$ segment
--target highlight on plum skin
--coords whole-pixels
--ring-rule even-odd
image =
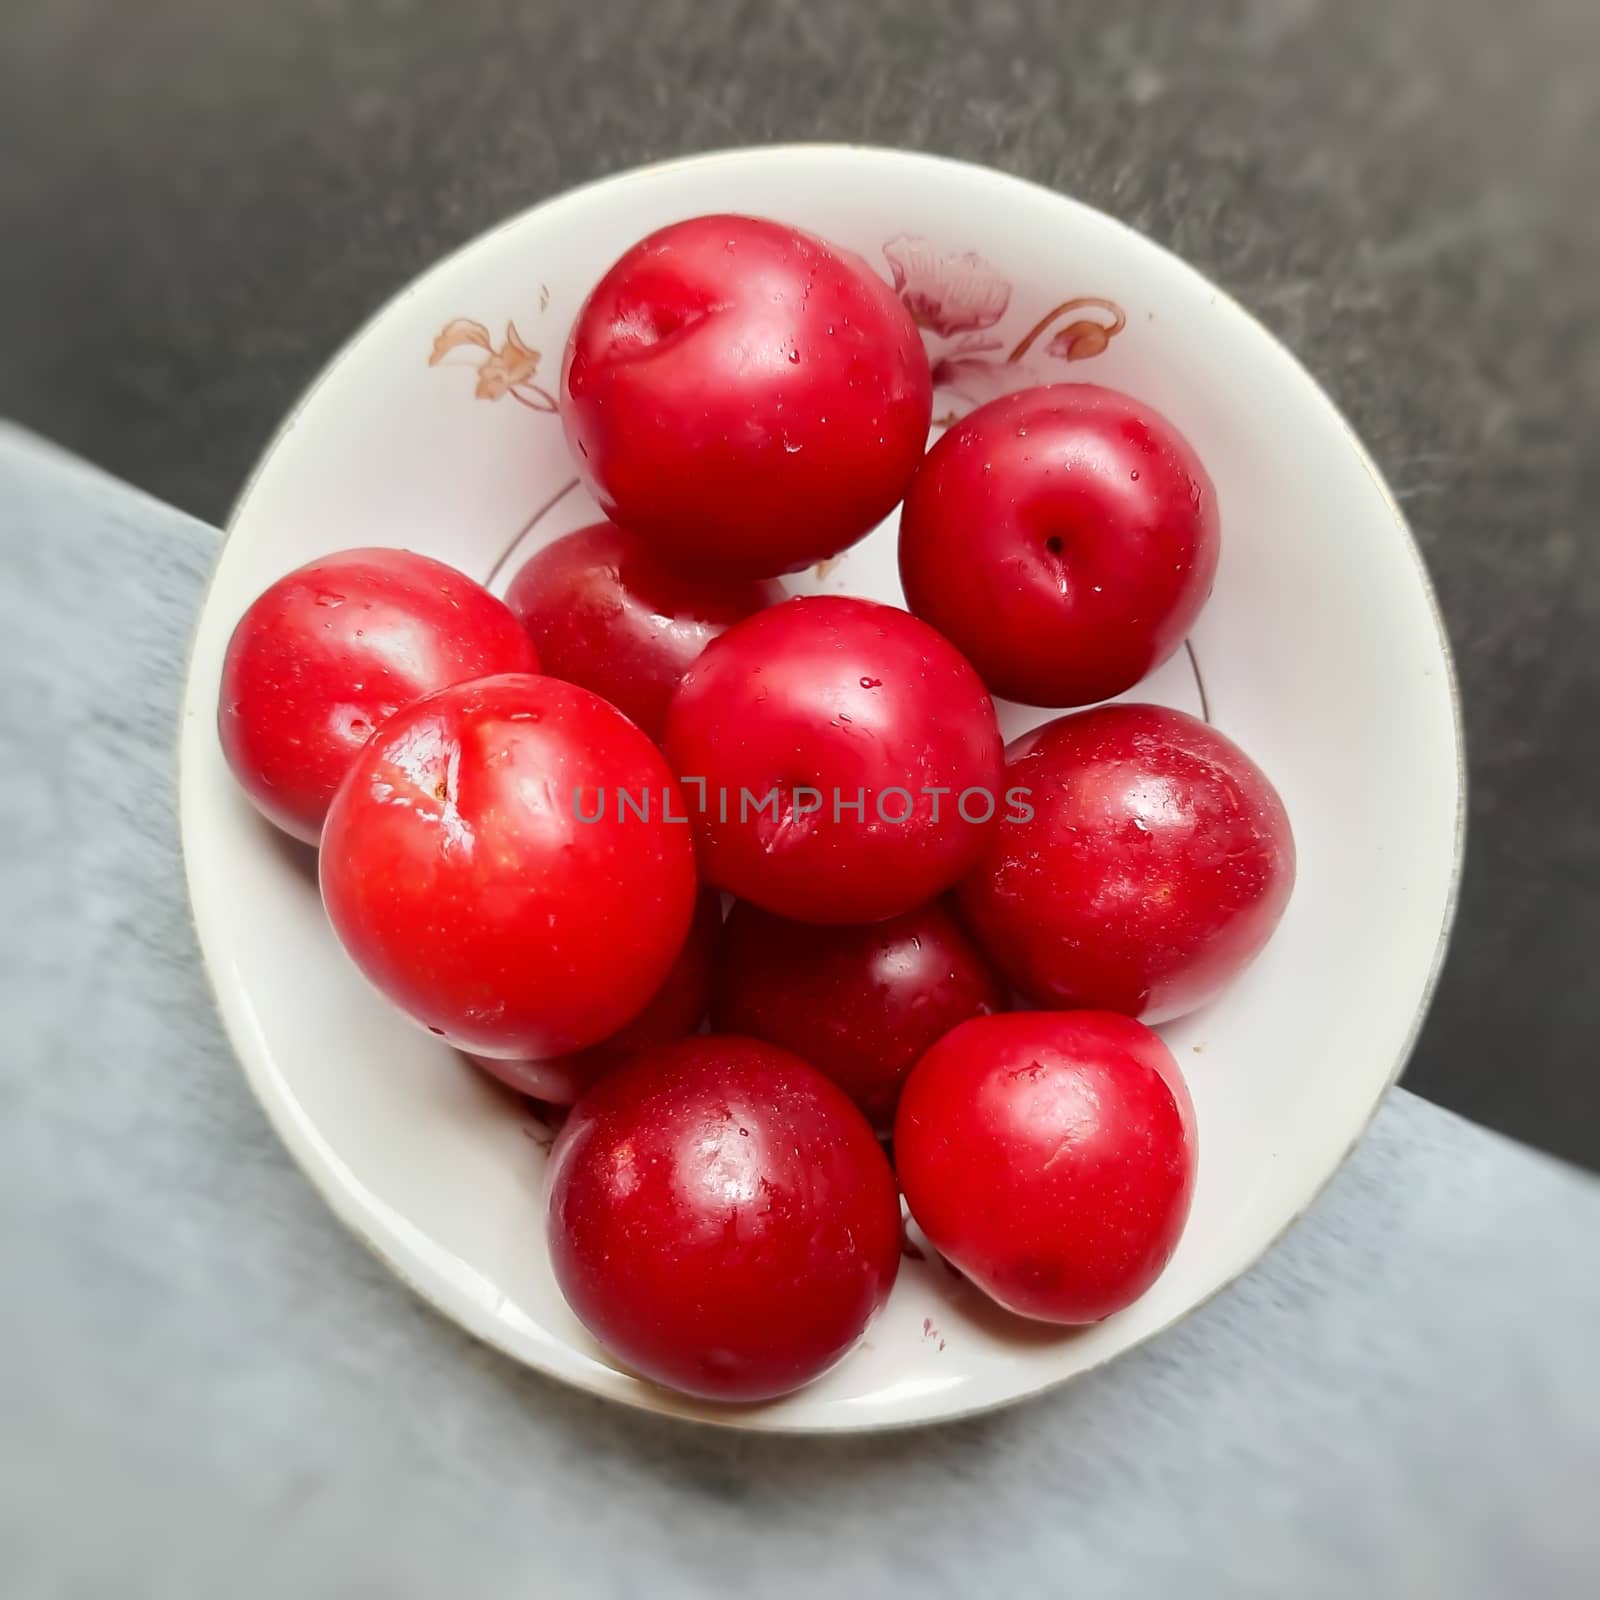
[[[242,615],[227,645],[219,695],[218,734],[235,780],[269,821],[303,842],[316,844],[334,792],[356,753],[391,715],[422,695],[464,680],[500,672],[536,672],[540,667],[534,647],[503,602],[454,567],[403,549],[361,548],[334,553],[301,566],[270,585]]]
[[[668,225],[631,247],[604,275],[580,311],[564,356],[561,414],[572,454],[605,513],[676,565],[730,576],[767,577],[793,572],[835,555],[868,534],[901,500],[926,447],[932,412],[932,378],[918,328],[891,288],[860,256],[799,229],[757,217],[713,214]]]
[[[1091,383],[1037,387],[1002,396],[970,413],[941,437],[920,466],[906,500],[899,529],[899,566],[908,606],[964,651],[994,693],[1025,704],[1059,708],[1089,704],[1126,692],[1179,648],[1211,592],[1221,550],[1217,492],[1198,455],[1168,419],[1132,396]]]
[[[896,1169],[912,1215],[936,1249],[999,1304],[1021,1316],[1069,1326],[1098,1322],[1131,1304],[1153,1285],[1177,1246],[1192,1202],[1197,1153],[1194,1111],[1187,1087],[1166,1045],[1150,1028],[1118,1014],[1098,1012],[1020,1012],[963,1022],[937,1043],[914,1068],[902,1093],[895,1125]]]
[[[693,915],[697,885],[688,828],[667,822],[658,803],[647,818],[622,817],[614,806],[595,821],[584,821],[573,797],[580,792],[674,793],[672,777],[656,747],[613,706],[586,690],[550,678],[512,673],[453,685],[398,712],[356,757],[330,807],[320,854],[321,893],[333,930],[366,978],[411,1018],[465,1053],[531,1060],[587,1048],[614,1033],[649,1001],[677,959]]]
[[[1296,852],[1286,808],[1266,774],[1226,735],[1191,715],[1168,707],[1122,702],[1060,717],[1024,735],[1008,748],[1005,782],[1030,790],[1032,816],[995,832],[982,859],[958,889],[963,915],[997,969],[1038,1006],[1117,1010],[1151,1023],[1169,1020],[1212,1000],[1260,954],[1285,912],[1295,880]]]
[[[648,1052],[598,1084],[571,1112],[552,1150],[547,1180],[549,1249],[557,1283],[574,1313],[607,1350],[638,1375],[704,1399],[745,1403],[773,1399],[814,1380],[848,1354],[886,1301],[901,1262],[901,1216],[893,1173],[871,1128],[842,1090],[800,1059],[761,1041],[706,1034]]]
[[[933,629],[899,608],[847,596],[813,595],[788,600],[739,623],[710,645],[681,681],[670,706],[664,749],[676,773],[695,776],[707,799],[692,814],[700,869],[709,881],[782,917],[815,923],[866,923],[898,915],[944,892],[976,864],[1002,813],[1003,748],[993,701],[967,661]]]

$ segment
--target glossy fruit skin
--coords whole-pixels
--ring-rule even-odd
[[[796,1057],[758,1041],[706,1034],[651,1051],[602,1081],[576,1105],[553,1149],[548,1176],[548,1244],[556,1281],[579,1320],[619,1359],[648,1379],[706,1399],[750,1402],[782,1395],[818,1377],[851,1349],[889,1294],[901,1259],[901,1218],[894,1178],[873,1132],[842,1091]]]
[[[693,914],[696,886],[689,828],[662,820],[660,793],[669,791],[674,815],[684,813],[659,752],[619,711],[588,691],[543,676],[503,675],[452,686],[398,711],[357,756],[330,806],[320,851],[322,896],[336,933],[365,975],[408,1015],[465,1052],[507,1058],[542,1058],[584,1048],[611,1035],[646,1005],[678,957]],[[607,804],[601,821],[583,821],[620,787],[654,793],[648,823]]]
[[[1130,396],[1092,384],[1061,384],[1022,391],[985,404],[950,429],[930,451],[908,494],[901,521],[900,568],[908,605],[964,651],[994,693],[1028,705],[1082,706],[1126,691],[1180,647],[1211,591],[1221,548],[1217,500],[1212,482],[1191,446],[1163,416]]]
[[[1295,877],[1295,845],[1283,803],[1265,775],[1230,739],[1192,716],[1162,706],[1118,703],[1055,719],[1009,746],[1005,783],[1029,789],[1033,818],[998,829],[982,864],[960,885],[960,904],[969,925],[1002,974],[1038,1005],[1114,1010],[1155,1023],[1207,1002],[1261,951],[1285,909]]]
[[[376,728],[403,705],[449,684],[493,673],[539,671],[535,649],[505,605],[457,569],[406,550],[373,548],[342,551],[298,568],[270,586],[243,614],[227,646],[219,695],[218,730],[224,753],[236,779],[259,810],[278,827],[307,843],[317,843],[329,803],[350,762]]]
[[[1003,748],[992,702],[972,667],[930,627],[896,608],[847,597],[811,596],[788,600],[737,625],[711,644],[683,678],[670,707],[664,748],[692,806],[700,868],[709,881],[782,916],[817,923],[864,923],[894,916],[937,896],[975,863],[1005,806],[1000,787]],[[971,799],[963,819],[959,798],[968,789],[988,798]],[[776,790],[778,818],[760,803]],[[754,803],[741,808],[745,789]]]
[[[1097,1322],[1132,1303],[1150,1287],[1172,1256],[1190,1209],[1197,1153],[1193,1104],[1172,1056],[1158,1036],[1135,1020],[1104,1012],[1023,1012],[968,1021],[945,1036],[917,1064],[903,1090],[894,1131],[895,1166],[912,1215],[937,1250],[1001,1305],[1024,1316],[1067,1326]]]
[[[891,289],[860,257],[792,227],[751,217],[713,214],[667,226],[631,247],[603,277],[580,312],[565,354],[561,413],[572,454],[604,511],[676,565],[756,577],[792,572],[835,554],[868,533],[902,498],[926,447],[932,407],[932,381],[918,329]]]
[[[571,1106],[599,1080],[645,1050],[694,1034],[706,1016],[721,945],[723,921],[719,894],[706,889],[698,896],[693,923],[671,970],[642,1010],[610,1037],[581,1051],[545,1059],[503,1060],[477,1055],[468,1056],[476,1065],[512,1089],[550,1105]]]
[[[828,928],[786,921],[741,900],[729,912],[723,958],[712,1004],[716,1030],[764,1039],[798,1055],[842,1087],[879,1131],[889,1130],[903,1081],[924,1052],[943,1034],[962,1021],[1006,1009],[1006,992],[988,963],[946,906],[935,901],[877,924]]]
[[[778,582],[686,574],[667,567],[642,541],[613,524],[602,521],[556,540],[534,555],[513,578],[505,600],[533,640],[545,673],[586,687],[616,705],[656,741],[663,733],[668,703],[679,679],[710,641],[734,623],[785,597]]]

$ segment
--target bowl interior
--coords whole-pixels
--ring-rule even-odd
[[[926,157],[834,146],[736,152],[637,171],[561,196],[484,236],[409,286],[336,357],[276,438],[238,505],[197,633],[182,730],[182,830],[197,926],[225,1020],[250,1080],[286,1143],[343,1219],[439,1308],[512,1355],[574,1383],[647,1407],[765,1428],[831,1429],[902,1424],[1005,1403],[1101,1362],[1173,1321],[1253,1262],[1331,1177],[1405,1059],[1443,948],[1459,852],[1459,745],[1449,664],[1426,578],[1400,516],[1363,450],[1316,384],[1258,324],[1178,259],[1091,209],[993,172]],[[1282,927],[1258,963],[1213,1006],[1161,1029],[1193,1086],[1202,1143],[1195,1205],[1181,1248],[1150,1294],[1123,1314],[1070,1336],[1035,1330],[994,1312],[937,1261],[908,1259],[890,1304],[861,1349],[818,1384],[778,1404],[728,1414],[668,1395],[616,1369],[564,1308],[541,1244],[540,1193],[547,1138],[532,1118],[367,988],[324,922],[309,854],[275,836],[231,784],[214,732],[216,682],[231,625],[262,586],[316,554],[374,542],[418,549],[503,586],[523,554],[594,517],[549,408],[569,325],[589,286],[626,245],[664,222],[720,209],[780,216],[850,246],[896,283],[925,328],[944,420],[1004,391],[1046,381],[1091,381],[1125,389],[1159,408],[1189,436],[1217,483],[1225,545],[1214,595],[1185,650],[1132,693],[1206,715],[1256,757],[1282,791],[1299,843],[1299,883]],[[789,586],[898,600],[893,519],[859,547]],[[1003,705],[1008,738],[1046,715]]]

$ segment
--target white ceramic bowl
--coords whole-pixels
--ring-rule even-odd
[[[1359,1137],[1411,1048],[1444,951],[1461,852],[1461,746],[1447,646],[1418,552],[1370,458],[1316,383],[1258,323],[1184,263],[1105,216],[1044,189],[977,167],[901,152],[820,146],[736,151],[641,169],[558,196],[485,235],[408,286],[340,352],[282,426],[238,503],[196,635],[181,736],[181,826],[195,919],[225,1023],[252,1086],[294,1156],[342,1219],[427,1300],[483,1339],[548,1374],[630,1404],[755,1428],[844,1431],[945,1418],[1018,1399],[1095,1366],[1172,1323],[1249,1267],[1308,1206]],[[660,224],[723,209],[774,215],[851,246],[896,283],[924,326],[938,381],[936,418],[1032,382],[1087,379],[1130,391],[1163,411],[1194,443],[1217,485],[1225,543],[1215,593],[1184,652],[1134,693],[1208,715],[1259,761],[1281,790],[1299,841],[1299,886],[1263,958],[1213,1006],[1161,1029],[1192,1084],[1202,1143],[1193,1215],[1172,1264],[1141,1302],[1098,1326],[1065,1336],[1009,1321],[934,1260],[907,1260],[889,1305],[856,1352],[817,1384],[777,1404],[728,1412],[673,1396],[619,1370],[570,1315],[554,1284],[541,1237],[542,1145],[528,1115],[370,990],[335,944],[305,860],[259,819],[231,782],[213,729],[220,664],[233,622],[265,584],[316,555],[364,543],[410,547],[500,582],[532,548],[592,518],[548,405],[570,323],[591,283],[625,247]],[[791,586],[898,600],[893,520],[834,564]],[[1043,717],[1002,706],[1008,738]]]

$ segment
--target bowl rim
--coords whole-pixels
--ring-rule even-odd
[[[280,419],[229,508],[197,608],[185,660],[176,739],[179,840],[189,918],[216,1012],[250,1091],[298,1168],[348,1231],[436,1313],[497,1354],[568,1388],[676,1420],[736,1431],[813,1436],[891,1432],[957,1422],[1052,1393],[1149,1343],[1205,1307],[1264,1261],[1322,1197],[1368,1131],[1411,1058],[1439,985],[1458,911],[1466,845],[1468,779],[1463,708],[1454,656],[1435,587],[1417,539],[1375,460],[1331,394],[1288,345],[1228,291],[1168,247],[1100,208],[1039,182],[969,160],[888,146],[821,140],[725,147],[626,167],[550,193],[458,244],[386,297],[329,356]],[[584,1372],[537,1364],[507,1349],[415,1277],[407,1265],[366,1232],[351,1187],[338,1182],[297,1126],[289,1108],[267,1094],[252,1065],[255,1042],[219,979],[196,918],[188,843],[191,811],[184,756],[191,734],[190,706],[199,633],[230,541],[261,476],[322,387],[379,325],[430,281],[465,255],[554,205],[583,193],[689,167],[702,169],[794,156],[887,159],[937,172],[955,170],[1084,212],[1136,239],[1180,273],[1198,281],[1309,381],[1383,501],[1413,564],[1435,633],[1450,707],[1456,798],[1449,880],[1431,958],[1411,1019],[1389,1071],[1345,1148],[1297,1208],[1254,1256],[1193,1303],[1115,1352],[1021,1394],[982,1400],[929,1415],[820,1421],[778,1420],[771,1409],[721,1408],[633,1380],[631,1387],[587,1379]]]

